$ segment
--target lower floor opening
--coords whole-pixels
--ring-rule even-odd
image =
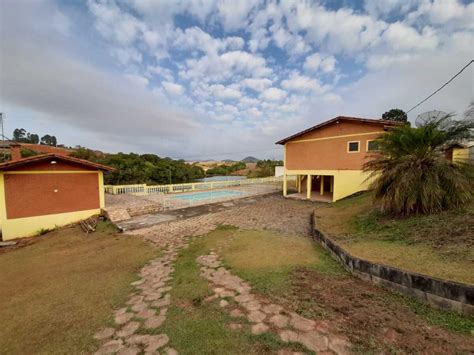
[[[329,202],[333,202],[334,176],[328,175],[296,175],[296,187],[297,191],[296,193],[288,194],[287,197],[301,199],[307,199],[312,201]],[[310,179],[308,183],[308,178]]]

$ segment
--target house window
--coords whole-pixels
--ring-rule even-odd
[[[379,151],[379,145],[377,141],[375,140],[368,140],[367,143],[367,152]]]
[[[360,151],[359,147],[360,143],[359,141],[352,141],[348,143],[347,151],[350,153],[356,153]]]

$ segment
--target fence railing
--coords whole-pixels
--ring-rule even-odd
[[[179,184],[157,185],[138,184],[130,185],[105,185],[105,192],[113,195],[124,194],[134,194],[139,195],[164,193],[162,194],[177,193],[191,191],[208,190],[229,187],[250,185],[266,183],[278,183],[283,181],[283,177],[268,177],[264,178],[253,178],[237,180],[221,181],[186,183]]]

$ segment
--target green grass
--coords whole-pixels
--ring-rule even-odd
[[[274,334],[251,335],[250,326],[245,319],[236,320],[230,317],[227,312],[219,307],[217,301],[205,302],[204,299],[213,293],[206,280],[199,275],[199,267],[196,261],[197,256],[209,253],[220,233],[228,233],[229,229],[221,228],[201,239],[196,239],[188,248],[181,251],[176,262],[171,291],[172,303],[167,315],[167,319],[161,331],[167,334],[170,339],[170,345],[181,354],[259,354],[274,353],[278,350],[284,348],[299,351],[304,350],[298,346],[289,346],[283,343]],[[228,323],[237,322],[243,324],[243,328],[239,330],[228,329]]]
[[[470,284],[474,284],[474,212],[474,202],[462,209],[447,211],[431,215],[423,215],[406,218],[395,218],[382,214],[372,203],[370,193],[366,193],[339,201],[330,206],[317,208],[316,212],[318,227],[335,239],[354,255],[372,261],[444,279]]]
[[[397,302],[407,304],[412,311],[434,326],[439,326],[454,332],[471,335],[474,336],[474,316],[465,316],[455,312],[445,311],[433,308],[422,302],[414,298],[394,293],[391,293],[387,295],[387,299],[392,302]]]
[[[336,277],[346,275],[345,271],[323,250],[310,239],[302,236],[284,234],[271,231],[243,231],[219,229],[207,235],[206,241],[209,247],[213,246],[221,249],[218,253],[223,259],[227,267],[251,283],[255,290],[262,294],[269,295],[282,295],[290,288],[292,272],[300,268],[306,268],[318,271]]]
[[[113,227],[105,223],[100,223],[97,231],[86,236],[79,227],[75,227],[59,229],[39,237],[39,241],[19,249],[0,254],[0,298],[2,302],[0,309],[0,322],[3,326],[0,332],[0,353],[7,354],[50,353],[84,353],[93,352],[96,346],[92,336],[100,328],[110,323],[113,310],[124,304],[131,289],[130,284],[136,277],[138,270],[155,255],[155,250],[136,237],[117,234]]]
[[[301,293],[295,294],[291,292],[292,283],[297,271],[306,270],[315,272],[324,278],[329,284],[331,279],[345,280],[351,276],[319,246],[308,238],[269,231],[257,231],[239,230],[229,227],[222,227],[205,236],[200,243],[204,243],[203,251],[213,249],[221,256],[225,266],[235,274],[250,282],[256,292],[284,303],[289,307],[295,306],[298,313],[311,318],[325,318],[330,315],[318,310],[318,300],[308,294]],[[469,334],[474,330],[474,317],[467,317],[451,312],[434,309],[412,298],[402,296],[388,291],[385,295],[387,302],[408,305],[411,310],[432,325],[440,326],[449,330]],[[189,284],[192,280],[187,280],[188,288],[193,289]]]

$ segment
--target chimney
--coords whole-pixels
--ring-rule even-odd
[[[21,146],[19,145],[12,145],[11,148],[11,161],[16,161],[22,159],[21,152]]]

